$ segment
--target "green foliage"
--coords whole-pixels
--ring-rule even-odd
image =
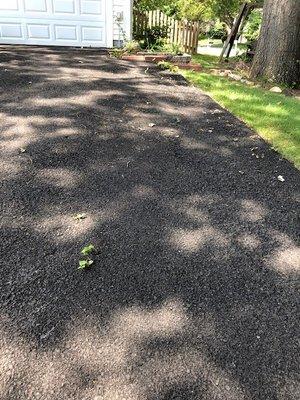
[[[121,48],[114,48],[110,50],[109,49],[109,53],[111,57],[117,58],[121,58],[124,53],[124,50]]]
[[[213,19],[218,18],[220,21],[225,23],[228,27],[228,28],[232,28],[231,27],[240,7],[243,2],[244,4],[244,0],[206,0],[207,5],[209,8],[210,13],[210,17]]]
[[[159,9],[169,15],[173,15],[179,19],[198,20],[211,20],[220,19],[220,21],[224,23],[230,28],[240,8],[241,4],[245,2],[244,0],[134,0],[134,7],[142,11]],[[248,0],[248,3],[253,3],[259,5],[263,3],[263,0]]]
[[[208,15],[207,10],[206,0],[175,0],[176,4],[176,16],[181,19],[194,20],[202,20]]]
[[[140,46],[139,42],[135,41],[136,40],[131,40],[126,42],[123,48],[123,51],[127,53],[135,53],[139,51],[140,50]]]
[[[260,28],[262,20],[262,10],[260,9],[255,9],[257,10],[253,10],[249,16],[249,17],[244,29],[244,35],[249,42],[251,42],[257,40],[259,36]]]
[[[172,2],[170,1],[172,0],[134,0],[134,6],[136,9],[143,10],[151,10],[162,9],[166,6],[170,6]]]
[[[95,248],[94,245],[90,244],[91,245],[86,246],[81,250],[81,254],[86,255],[90,255],[93,251],[94,253]]]
[[[87,259],[85,260],[81,260],[79,261],[79,265],[78,269],[81,270],[79,269],[84,269],[92,265],[95,262],[91,259]]]
[[[227,36],[227,32],[226,29],[223,24],[219,21],[218,21],[207,31],[207,35],[209,38],[216,39],[221,39],[222,41],[226,40]]]
[[[179,68],[171,63],[167,61],[161,61],[157,64],[160,69],[165,70],[169,70],[174,73],[178,72]]]
[[[142,45],[142,47],[150,50],[159,50],[164,46],[165,40],[168,36],[168,33],[169,27],[165,25],[166,26],[157,26],[149,27],[145,30],[145,34],[144,36],[140,38],[140,40],[144,39],[144,41]]]
[[[79,260],[79,266],[78,268],[79,270],[84,269],[91,266],[94,262],[95,261],[91,259],[90,255],[94,252],[95,252],[95,248],[94,245],[90,244],[86,246],[81,250],[81,254],[86,257],[85,258],[81,260]]]
[[[162,50],[167,53],[170,54],[175,55],[179,55],[183,54],[182,50],[180,45],[175,43],[167,43],[163,46]]]

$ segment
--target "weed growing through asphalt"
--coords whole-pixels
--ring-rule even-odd
[[[81,250],[81,253],[84,257],[84,259],[80,260],[79,263],[78,269],[85,269],[91,266],[94,262],[94,260],[90,257],[92,253],[96,252],[95,251],[95,249],[94,245],[90,244],[86,246]]]

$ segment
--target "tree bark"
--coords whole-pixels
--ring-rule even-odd
[[[265,0],[263,10],[263,17],[261,31],[256,51],[251,70],[251,75],[253,78],[258,77],[264,77],[273,82],[285,84],[292,86],[299,86],[300,82],[300,0]]]

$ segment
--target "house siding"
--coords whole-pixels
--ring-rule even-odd
[[[121,45],[125,38],[127,40],[131,40],[132,36],[132,0],[113,0],[113,37],[114,45]],[[123,14],[123,19],[119,24],[116,20],[120,14]]]

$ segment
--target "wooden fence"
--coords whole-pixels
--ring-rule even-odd
[[[168,26],[168,35],[167,42],[179,45],[185,53],[193,54],[197,51],[199,31],[200,25],[198,21],[177,20],[174,18],[168,16],[159,10],[144,12],[134,10],[133,19],[133,33],[134,37],[143,37],[146,29],[155,26],[163,27]]]

